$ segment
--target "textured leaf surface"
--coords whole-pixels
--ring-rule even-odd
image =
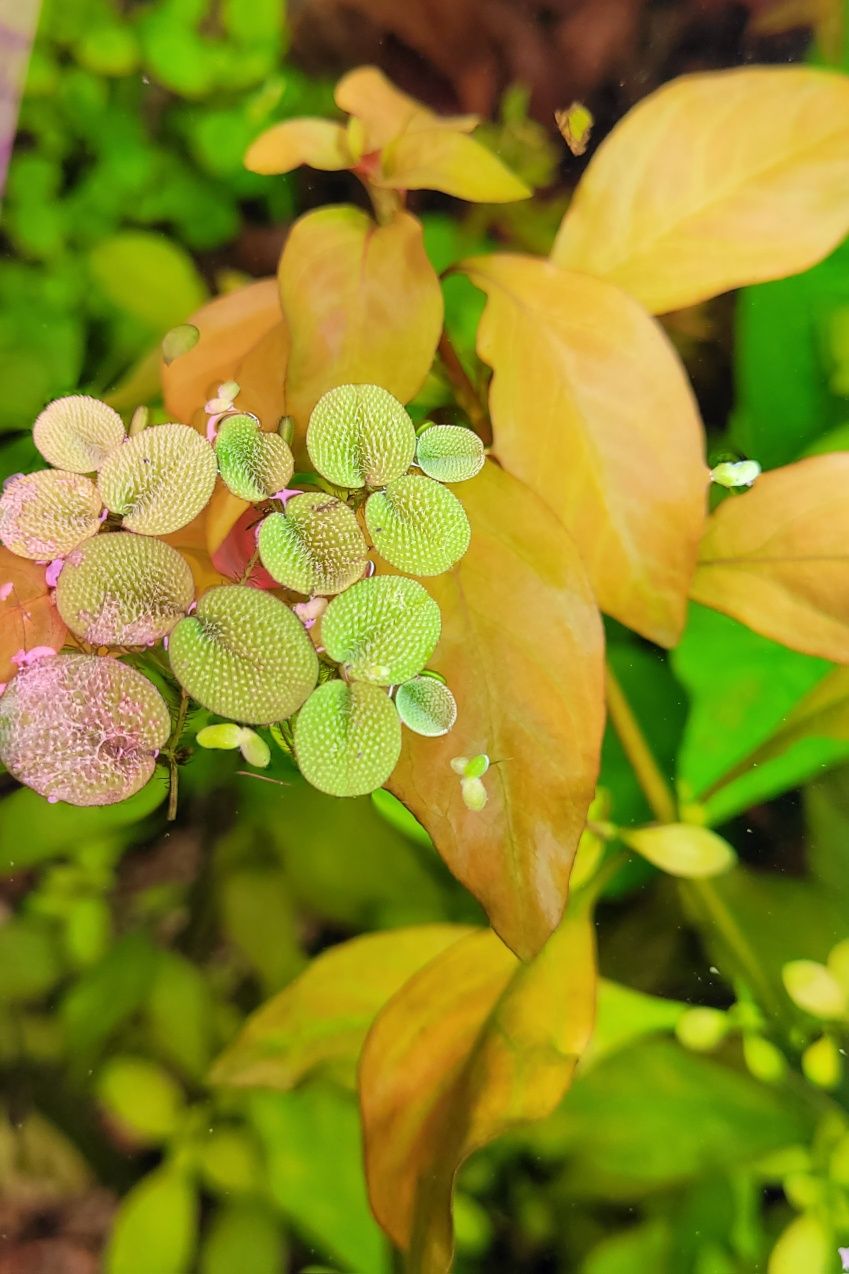
[[[453,483],[467,480],[475,476],[483,466],[485,458],[483,444],[478,435],[471,430],[460,426],[448,425],[435,425],[424,430],[417,439],[416,461],[426,475],[439,481]]]
[[[56,599],[60,614],[72,632],[93,645],[144,645],[153,643],[168,633],[186,612],[194,597],[194,581],[188,564],[174,548],[156,539],[120,532],[96,536],[73,552],[65,562],[57,582]]]
[[[89,473],[98,469],[108,455],[123,442],[126,435],[121,417],[107,404],[86,395],[74,395],[55,400],[40,413],[33,427],[33,439],[37,448],[48,463],[57,468],[77,473]]]
[[[468,1154],[509,1130],[545,1116],[557,1105],[570,1083],[577,1060],[589,1041],[594,1016],[596,981],[594,944],[591,918],[584,911],[568,916],[533,961],[522,966],[493,933],[484,930],[453,945],[410,979],[379,1015],[366,1041],[359,1069],[369,1191],[375,1214],[395,1242],[407,1252],[410,1274],[446,1274],[452,1259],[451,1195],[455,1173]]]
[[[208,590],[201,598],[196,611],[178,623],[169,640],[169,655],[174,674],[185,689],[199,704],[224,717],[254,724],[266,724],[287,718],[302,705],[316,681],[318,671],[316,654],[300,622],[285,604],[271,595],[243,585],[230,585]]]
[[[434,480],[420,475],[410,474],[396,479],[383,490],[372,494],[366,504],[365,513],[366,524],[376,549],[386,560],[399,569],[422,576],[438,575],[452,567],[467,550],[471,534],[468,519],[462,504],[452,492]]]
[[[703,523],[707,480],[699,415],[682,365],[661,331],[634,302],[606,283],[527,257],[505,255],[472,260],[464,265],[473,282],[487,293],[488,301],[478,332],[478,353],[495,370],[489,398],[499,462],[544,499],[574,537],[603,610],[661,645],[674,645],[683,626],[687,594]]]
[[[66,626],[57,609],[52,595],[45,580],[45,567],[19,557],[0,546],[0,682],[6,682],[15,674],[16,666],[12,657],[20,652],[26,652],[40,646],[59,650],[65,637]]]
[[[395,698],[396,706],[403,724],[416,733],[426,737],[438,737],[448,732],[456,721],[457,705],[451,690],[441,681],[431,676],[422,675],[413,678],[398,687]]]
[[[228,488],[238,498],[251,502],[257,502],[286,488],[293,474],[294,462],[290,447],[278,434],[262,431],[257,420],[252,415],[238,414],[221,421],[215,443],[215,450],[220,474]]]
[[[599,147],[578,187],[552,250],[556,264],[596,275],[619,285],[655,313],[676,309],[739,286],[792,274],[816,263],[840,242],[849,227],[849,80],[837,74],[805,67],[756,67],[682,77],[656,91],[634,108]]]
[[[421,387],[433,360],[442,325],[443,307],[440,284],[424,250],[420,224],[405,212],[379,227],[363,212],[347,205],[310,212],[292,226],[280,263],[279,280],[283,312],[290,329],[291,343],[286,381],[287,411],[303,425],[319,398],[329,389],[344,383],[380,384],[402,402],[408,402]]]
[[[149,428],[127,441],[103,463],[98,476],[98,488],[106,506],[121,516],[126,529],[150,535],[168,534],[183,527],[193,520],[207,505],[214,489],[217,473],[215,454],[209,443],[189,427],[179,424],[166,424]]]
[[[338,171],[353,166],[354,160],[347,144],[344,126],[329,120],[305,117],[280,121],[264,132],[251,144],[244,158],[245,167],[251,172],[268,175],[285,173],[304,164],[322,171]]]
[[[410,417],[396,398],[378,385],[352,384],[338,386],[322,396],[311,413],[307,434],[307,445],[310,457],[318,472],[336,485],[353,489],[382,486],[405,473],[412,462],[416,446],[415,431]]]
[[[600,619],[577,553],[566,532],[535,495],[499,467],[489,464],[463,492],[473,531],[469,552],[451,572],[427,582],[443,613],[443,630],[434,666],[445,675],[458,701],[458,725],[443,739],[421,739],[409,733],[389,787],[424,824],[451,870],[477,896],[502,939],[522,956],[533,955],[558,923],[564,905],[572,861],[595,785],[603,720],[603,640]],[[484,752],[494,761],[484,779],[490,801],[481,813],[467,810],[450,761],[460,753],[472,757]]]
[[[123,800],[137,792],[153,775],[156,753],[166,742],[170,732],[170,716],[160,693],[141,673],[111,658],[71,653],[41,659],[20,671],[0,698],[0,759],[14,776],[50,800],[60,800],[77,805],[103,805]]]
[[[271,513],[262,523],[257,542],[262,563],[276,581],[295,591],[307,595],[340,593],[363,575],[368,557],[368,548],[355,514],[341,501],[322,492],[310,492],[288,499],[284,513]]]
[[[441,626],[439,607],[417,581],[394,576],[383,575],[360,581],[330,603],[320,622],[322,640],[330,657],[345,668],[349,676],[387,686],[403,682],[419,673],[428,661],[439,639]]]
[[[318,1068],[352,1083],[360,1050],[375,1016],[412,975],[447,948],[472,931],[464,925],[423,925],[364,935],[330,948],[315,958],[301,975],[252,1014],[234,1041],[214,1065],[212,1083],[289,1089]]]
[[[389,144],[384,154],[380,175],[374,184],[401,190],[425,189],[436,190],[470,202],[496,203],[509,202],[526,198],[531,194],[530,188],[514,174],[490,151],[473,138],[462,133],[439,128],[405,133]]]
[[[347,683],[341,680],[332,680],[314,690],[296,718],[294,734],[296,759],[303,775],[312,785],[329,795],[347,797],[365,795],[383,785],[397,762],[401,745],[400,722],[394,704],[382,688],[362,682]]]
[[[30,474],[13,476],[6,484],[0,497],[0,541],[17,556],[39,561],[47,561],[65,555],[99,530],[102,504],[97,489],[88,477],[56,470],[42,470]]]
[[[849,453],[833,453],[810,458],[760,476],[753,490],[723,502],[709,520],[692,589],[693,599],[728,614],[765,636],[801,651],[839,662],[849,662],[849,499]]]

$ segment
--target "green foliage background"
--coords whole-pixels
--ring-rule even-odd
[[[251,1009],[289,982],[317,951],[353,933],[435,920],[480,921],[476,904],[444,869],[423,831],[385,794],[341,804],[311,790],[278,754],[265,782],[240,775],[237,757],[199,753],[184,770],[180,823],[166,831],[161,779],[124,805],[90,811],[50,805],[4,778],[0,806],[0,1059],[5,1097],[0,1135],[4,1246],[23,1271],[32,1245],[50,1235],[61,1260],[108,1245],[108,1274],[267,1274],[316,1268],[383,1274],[393,1261],[366,1204],[355,1099],[347,1081],[328,1074],[286,1094],[210,1088],[207,1069]],[[823,959],[849,928],[849,741],[810,736],[712,793],[716,781],[769,740],[794,705],[830,671],[826,662],[789,652],[717,614],[694,606],[684,642],[669,660],[611,623],[611,660],[666,770],[707,807],[740,853],[742,865],[700,891],[634,861],[601,908],[600,943],[604,987],[593,1059],[552,1119],[477,1156],[463,1172],[457,1201],[458,1271],[739,1274],[767,1269],[767,1252],[794,1214],[823,1219],[833,1240],[821,1269],[836,1269],[836,1241],[849,1242],[849,1083],[827,1089],[798,1070],[798,1053],[821,1029],[786,997],[780,971],[789,959]],[[289,64],[281,0],[158,0],[127,12],[114,0],[45,3],[3,209],[0,292],[0,468],[4,474],[36,467],[28,427],[45,401],[82,385],[125,410],[156,397],[158,340],[210,294],[270,268],[254,255],[265,229],[285,222],[315,199],[302,178],[260,179],[240,165],[247,143],[276,118],[332,112],[330,88]],[[746,291],[738,300],[735,350],[737,401],[729,420],[713,418],[717,453],[729,444],[771,466],[849,439],[849,247],[804,276]],[[563,205],[553,198],[530,210],[473,211],[464,221],[447,200],[425,210],[427,249],[440,269],[497,238],[526,247],[549,241]],[[491,136],[540,183],[551,178],[558,152],[514,92]],[[615,736],[606,740],[602,781],[620,826],[650,817]],[[729,1010],[727,1036],[712,1053],[685,1048],[673,1033],[685,1002]],[[469,353],[481,301],[457,280],[447,287],[448,321],[460,349]],[[679,337],[698,379],[701,350]],[[792,1061],[784,1065],[763,1041],[780,1042]],[[75,1220],[85,1204],[95,1216],[88,1231]]]

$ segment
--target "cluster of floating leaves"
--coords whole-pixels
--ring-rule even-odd
[[[457,704],[442,677],[426,667],[442,630],[439,608],[418,579],[451,569],[469,546],[470,528],[463,506],[447,485],[474,477],[485,461],[478,435],[460,426],[426,424],[417,432],[403,405],[377,385],[343,385],[325,394],[310,416],[305,445],[314,470],[291,489],[295,467],[288,421],[273,433],[235,405],[239,386],[227,384],[228,394],[207,404],[212,416],[208,438],[184,424],[135,422],[128,433],[112,407],[81,394],[52,402],[34,423],[34,441],[50,468],[9,479],[0,498],[0,540],[12,553],[44,564],[61,618],[82,650],[21,659],[21,670],[0,697],[0,759],[17,778],[52,800],[95,805],[124,799],[149,781],[162,748],[173,763],[170,713],[155,684],[120,657],[163,642],[174,679],[187,697],[224,721],[201,728],[196,741],[204,747],[238,750],[249,764],[264,768],[272,759],[268,744],[252,727],[267,727],[291,751],[306,780],[331,795],[354,796],[370,792],[388,780],[402,748],[402,725],[425,737],[444,735],[456,722]],[[244,581],[210,588],[196,599],[193,575],[181,553],[161,538],[186,526],[203,512],[219,479],[238,498],[257,506],[256,557],[280,590],[268,591]]]

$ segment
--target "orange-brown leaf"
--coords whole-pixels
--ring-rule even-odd
[[[479,117],[473,115],[459,116],[439,116],[424,105],[395,87],[379,69],[373,66],[363,66],[350,71],[337,84],[334,95],[337,106],[362,122],[364,127],[363,150],[367,153],[381,148],[404,132],[417,131],[423,128],[438,128],[462,132],[469,132],[479,123]]]
[[[53,596],[45,581],[45,567],[37,563],[17,557],[4,547],[0,546],[0,682],[7,682],[18,671],[12,656],[42,646],[57,650],[62,646],[67,629],[55,606]]]
[[[585,906],[568,915],[533,962],[522,966],[491,932],[482,931],[453,945],[412,978],[380,1013],[365,1043],[359,1073],[368,1185],[374,1214],[395,1242],[407,1253],[409,1274],[443,1274],[450,1269],[453,1246],[451,1200],[454,1176],[469,1153],[511,1129],[548,1114],[561,1099],[590,1036],[595,1008],[596,976],[592,923]]]
[[[655,313],[664,313],[739,286],[796,273],[825,257],[849,230],[849,78],[827,71],[797,66],[746,68],[688,76],[672,81],[639,103],[600,146],[584,174],[556,239],[552,259],[562,266],[590,273],[619,285]]]
[[[266,279],[214,299],[186,320],[199,329],[200,337],[195,347],[162,369],[163,398],[173,420],[191,424],[205,432],[207,419],[203,410],[205,402],[212,396],[220,383],[234,378],[237,367],[256,343],[282,320],[276,280]]]
[[[472,526],[471,545],[464,558],[448,573],[423,582],[442,609],[443,629],[433,665],[445,675],[458,701],[458,724],[443,738],[427,739],[406,732],[402,757],[388,785],[426,827],[451,870],[479,899],[504,942],[524,958],[537,952],[560,920],[566,898],[571,865],[595,786],[603,721],[603,635],[599,616],[575,548],[559,521],[523,484],[490,462],[476,479],[462,485],[461,495]],[[467,809],[450,759],[486,753],[493,762],[484,779],[489,799],[483,811]]]
[[[420,223],[403,211],[381,226],[353,206],[336,206],[309,213],[293,225],[280,262],[279,277],[282,304],[291,339],[286,385],[286,410],[303,426],[318,398],[328,389],[343,383],[378,383],[405,403],[415,395],[429,371],[441,330],[443,307],[439,281],[425,253]]]
[[[608,283],[528,257],[501,255],[473,259],[463,265],[473,282],[487,293],[488,303],[478,330],[478,353],[494,370],[490,396],[496,455],[503,465],[544,499],[575,539],[602,609],[650,639],[667,646],[678,641],[685,617],[686,600],[704,520],[707,482],[700,418],[682,365],[662,331],[633,300]]]
[[[790,647],[842,663],[849,660],[849,452],[819,455],[761,475],[750,492],[726,499],[712,514],[701,546],[699,566],[692,585],[693,599],[735,618],[761,634]]]
[[[286,120],[273,125],[253,141],[244,158],[245,167],[252,172],[264,175],[283,174],[302,165],[325,171],[339,171],[352,166],[354,161],[347,143],[344,126],[330,120],[304,117]]]

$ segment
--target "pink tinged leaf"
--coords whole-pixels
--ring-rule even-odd
[[[53,647],[41,645],[28,650],[21,649],[11,656],[11,660],[19,669],[27,667],[38,661],[48,657],[56,656],[57,652]]]

